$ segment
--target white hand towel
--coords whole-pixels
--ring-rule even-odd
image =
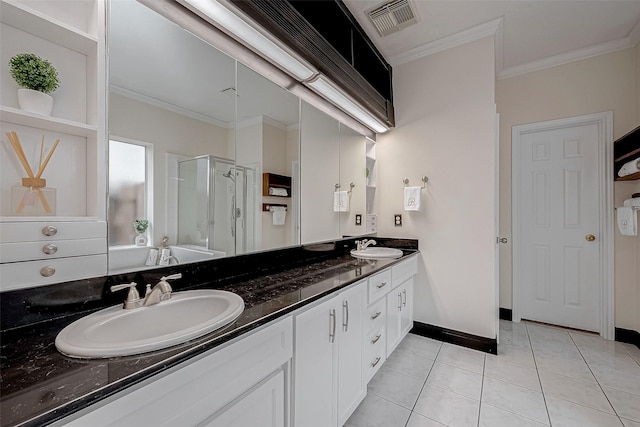
[[[285,225],[286,215],[286,209],[285,207],[277,206],[272,206],[271,208],[273,225]]]
[[[334,193],[334,212],[349,212],[349,195],[347,191],[338,191]]]
[[[404,211],[420,211],[421,207],[421,193],[422,187],[416,186],[411,187],[404,187]]]
[[[633,160],[624,164],[618,172],[618,176],[621,177],[629,175],[638,172],[640,172],[640,158]]]
[[[288,194],[287,189],[283,188],[270,187],[269,190],[269,195],[278,196],[288,196]]]
[[[618,227],[622,235],[629,236],[637,236],[637,210],[631,207],[620,207],[616,209],[617,217],[617,221]]]

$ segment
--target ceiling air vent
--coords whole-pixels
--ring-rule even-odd
[[[418,22],[417,15],[409,0],[396,0],[379,7],[373,10],[368,13],[369,17],[381,36],[385,36]]]

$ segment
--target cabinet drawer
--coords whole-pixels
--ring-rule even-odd
[[[0,291],[43,285],[54,283],[106,275],[107,271],[107,254],[95,255],[44,260],[0,264],[0,276],[2,280],[0,283]]]
[[[102,254],[107,253],[107,242],[105,238],[98,238],[94,239],[59,240],[46,242],[1,243],[0,244],[0,263],[62,258],[69,257]]]
[[[391,290],[391,271],[392,270],[388,269],[369,277],[368,288],[368,303],[370,304],[376,301],[383,296],[389,291]]]
[[[373,360],[379,354],[385,354],[386,344],[386,329],[384,325],[380,325],[382,326],[372,330],[366,334],[365,339],[363,346],[363,353],[368,359]],[[374,356],[373,358],[370,356]]]
[[[409,278],[417,274],[417,256],[413,256],[392,267],[392,280],[394,288]]]
[[[386,304],[384,299],[382,299],[368,307],[367,306],[364,328],[365,331],[369,331],[377,327],[386,323]]]
[[[365,353],[363,361],[363,369],[365,382],[368,383],[375,374],[378,371],[385,361],[385,346],[381,345],[377,345],[369,352]],[[379,342],[384,340],[381,339]]]
[[[82,222],[80,221],[68,222],[44,221],[26,222],[6,222],[0,223],[0,238],[3,243],[10,243],[36,241],[46,241],[72,239],[103,238],[107,237],[106,222],[102,221],[92,221]]]

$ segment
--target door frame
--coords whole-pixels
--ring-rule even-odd
[[[552,130],[583,125],[594,124],[598,125],[598,174],[600,205],[599,243],[600,255],[599,265],[600,269],[600,312],[596,314],[600,316],[600,335],[604,338],[610,340],[614,339],[614,236],[614,226],[613,215],[614,211],[613,194],[613,111],[604,112],[554,120],[514,126],[512,128],[512,248],[513,252],[512,309],[512,318],[516,323],[521,320],[520,310],[522,294],[518,280],[521,270],[520,227],[519,196],[518,191],[521,179],[519,167],[521,137],[529,133]]]

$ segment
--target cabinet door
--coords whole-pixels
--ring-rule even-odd
[[[340,316],[341,308],[336,297],[304,312],[295,317],[294,377],[294,420],[293,425],[304,427],[322,427],[335,426],[337,421],[335,409],[335,388],[337,372],[336,366],[337,352],[335,348],[337,344],[336,337],[340,332],[337,316]]]
[[[402,337],[400,326],[402,310],[402,287],[397,287],[390,292],[386,297],[387,301],[387,358],[399,343]]]
[[[362,350],[364,311],[364,302],[366,295],[366,281],[339,295],[341,322],[338,326],[340,330],[338,348],[338,426],[342,426],[360,403],[366,394],[365,384],[363,378],[362,359]]]
[[[413,296],[414,284],[413,277],[402,284],[401,288],[402,305],[401,318],[400,323],[401,335],[401,339],[412,329],[413,325]]]
[[[243,427],[252,426],[275,427],[285,427],[285,390],[284,383],[285,379],[283,370],[279,370],[272,376],[230,404],[221,411],[198,425],[198,427]]]

